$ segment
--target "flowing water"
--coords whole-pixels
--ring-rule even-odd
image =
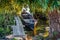
[[[25,33],[24,30],[23,25],[20,18],[17,16],[18,17],[14,17],[16,22],[16,25],[12,26],[13,30],[13,36],[17,36],[18,38],[18,36],[25,37]],[[30,10],[29,12],[30,8],[28,6],[26,12],[30,13]],[[24,9],[23,7],[22,10]]]
[[[25,34],[24,30],[23,25],[19,17],[15,17],[16,25],[17,26],[12,26],[13,28],[13,36],[21,36],[21,37],[25,36]]]

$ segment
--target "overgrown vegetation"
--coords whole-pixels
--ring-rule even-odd
[[[8,13],[9,14],[5,13],[7,14],[1,13],[0,14],[0,38],[10,34],[12,33],[11,25],[12,25],[16,24],[14,22],[14,16],[12,14]]]
[[[49,22],[48,24],[48,17],[47,19],[48,11],[50,11],[54,9],[54,7],[58,9],[59,9],[60,5],[60,0],[0,0],[0,34],[1,36],[0,37],[4,35],[10,34],[11,32],[11,28],[10,30],[9,26],[14,25],[14,20],[13,22],[14,18],[14,15],[18,14],[20,12],[21,12],[23,6],[26,6],[28,4],[30,8],[31,12],[33,12],[34,16],[38,21],[38,27],[39,27],[43,29],[42,26],[43,24],[43,27],[48,26]],[[15,14],[15,13],[16,13],[17,14]],[[44,31],[45,30],[43,30],[43,31]]]

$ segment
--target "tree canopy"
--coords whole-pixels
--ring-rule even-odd
[[[58,0],[0,0],[0,10],[8,10],[6,11],[10,10],[8,11],[15,10],[18,12],[20,11],[23,6],[28,4],[31,10],[34,11],[35,9],[39,11],[39,10],[43,12],[43,11],[47,11],[46,10],[49,6],[49,8],[53,8],[54,6],[59,8],[58,1],[60,4],[60,1]],[[44,9],[45,10],[43,10],[43,9]]]

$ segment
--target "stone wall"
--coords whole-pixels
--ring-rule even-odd
[[[60,15],[56,9],[48,13],[49,17],[49,22],[50,30],[50,34],[51,34],[55,31],[56,32],[60,32]]]

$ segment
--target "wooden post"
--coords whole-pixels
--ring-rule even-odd
[[[34,25],[34,31],[33,29],[34,33],[34,37],[37,33],[36,28],[37,22],[37,20]]]
[[[34,37],[36,34],[36,27],[34,25],[34,31],[33,29],[34,33]]]

